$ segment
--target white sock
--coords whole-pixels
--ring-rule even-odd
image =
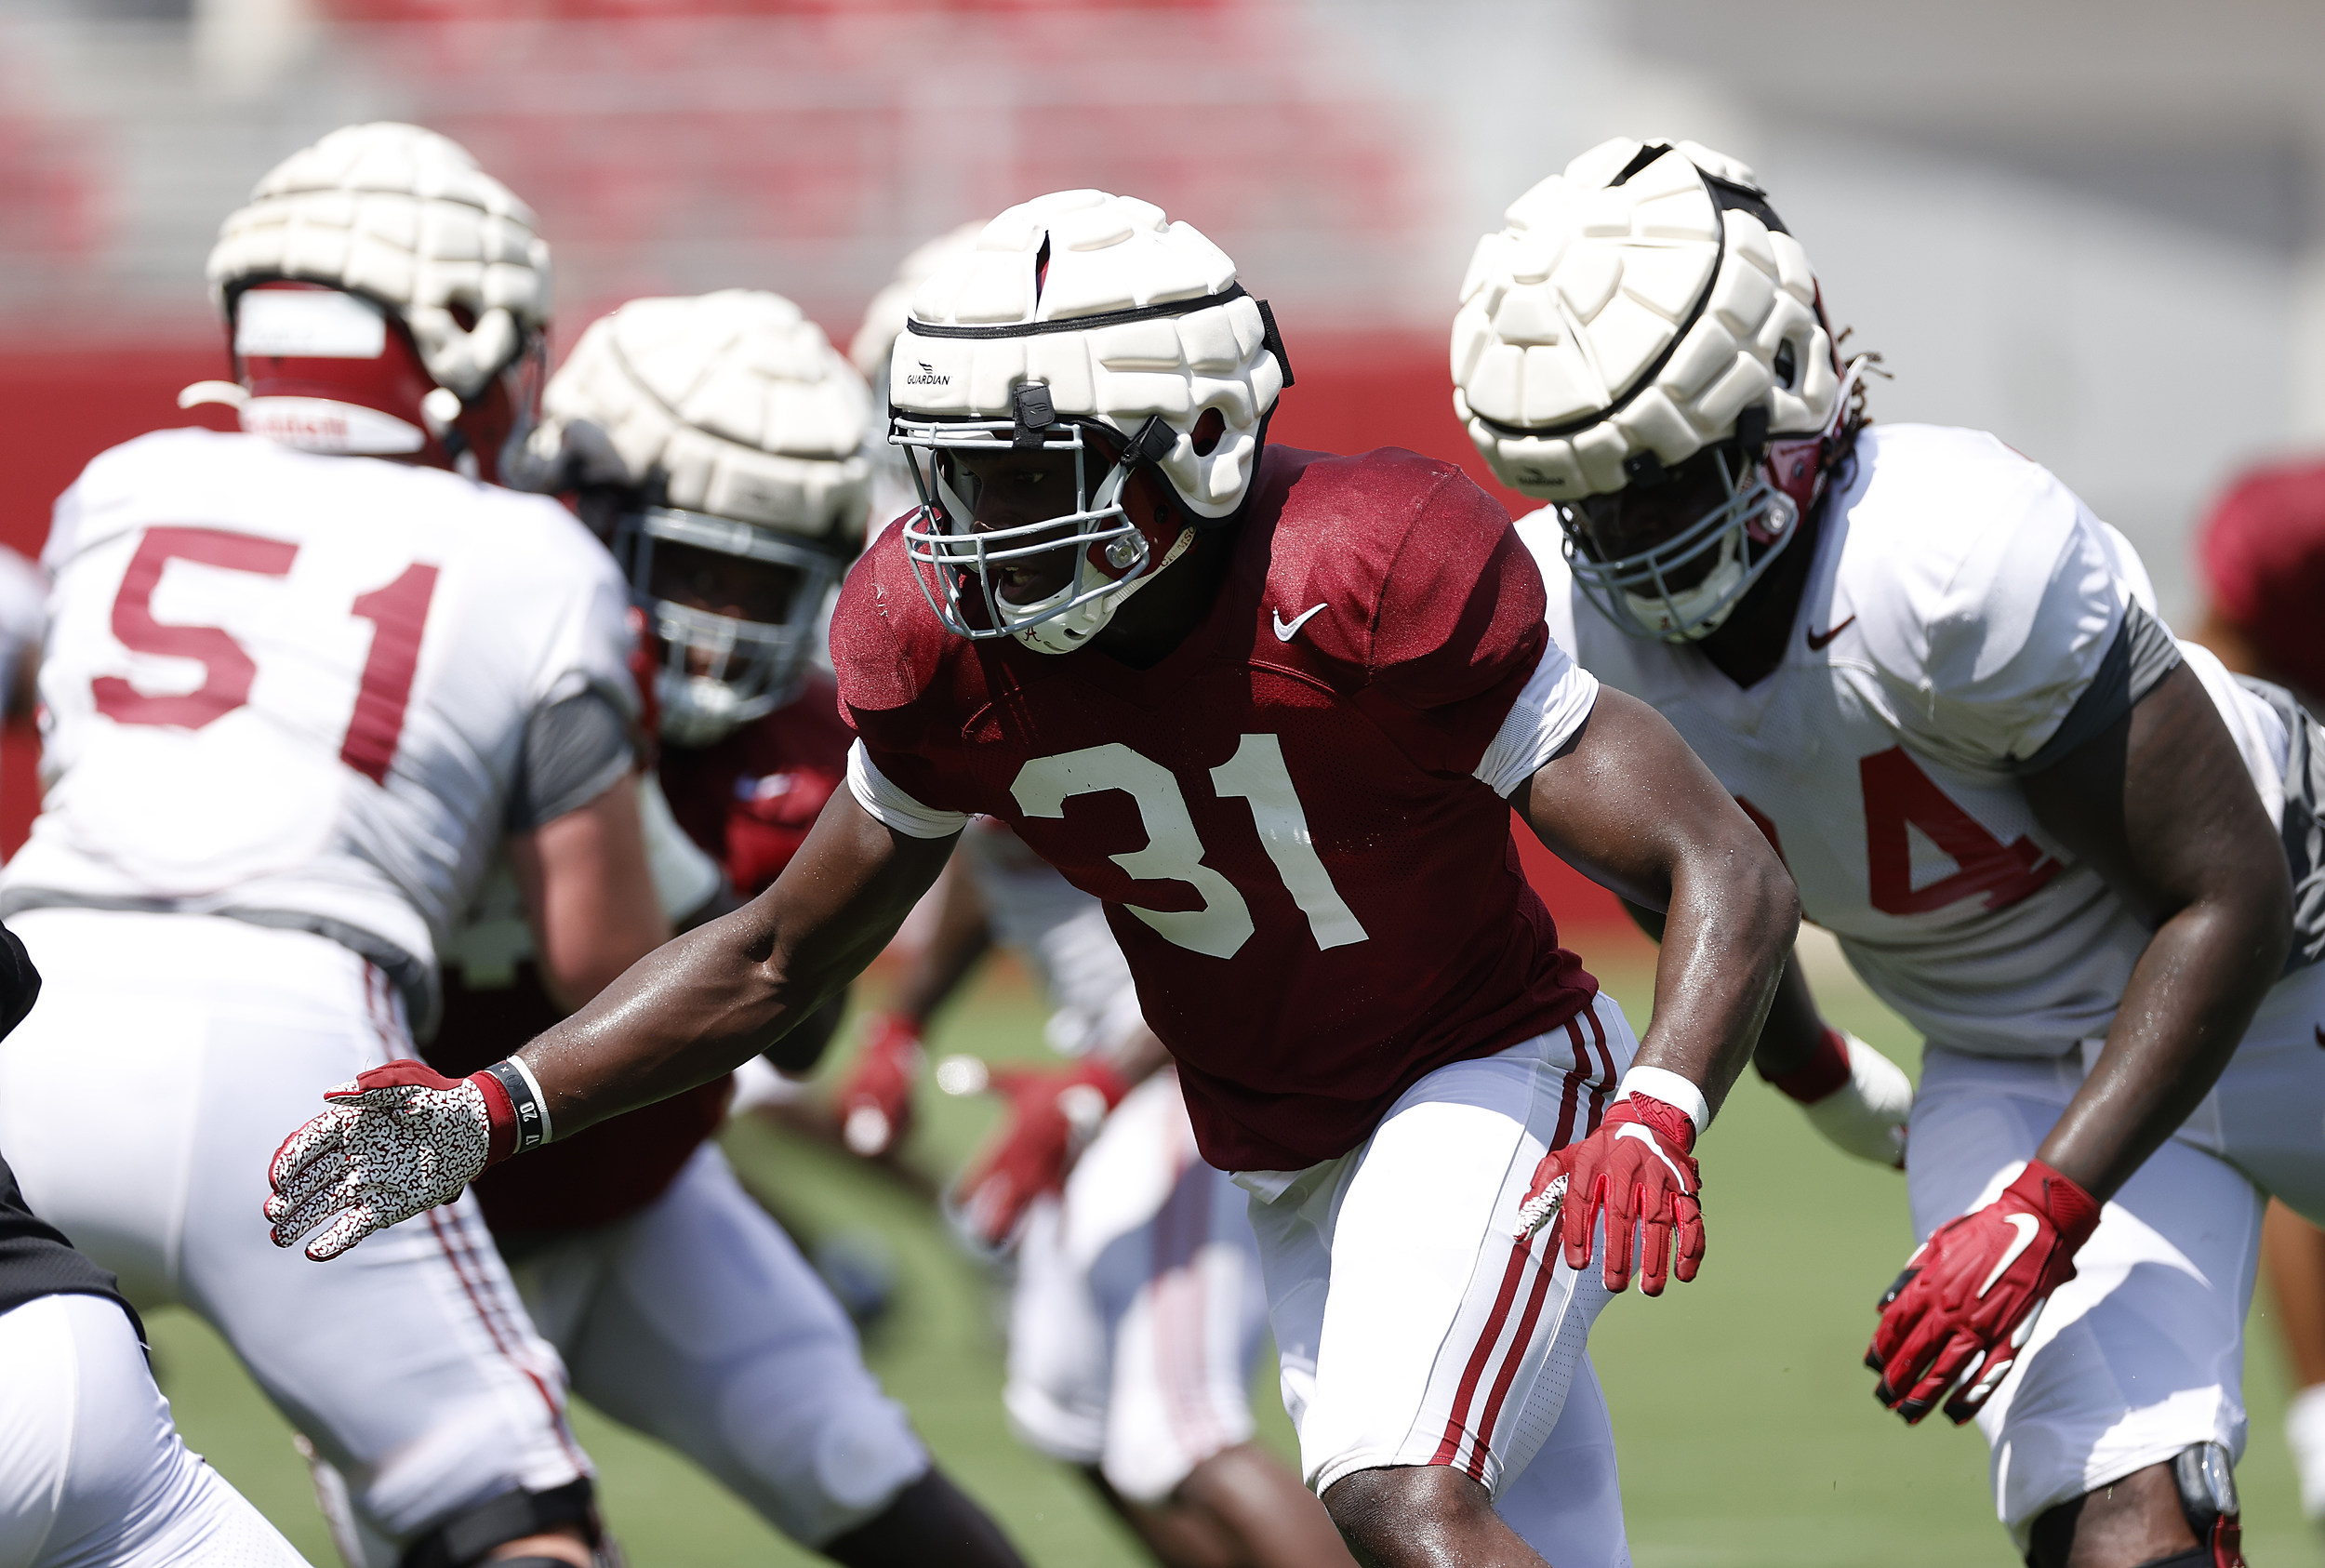
[[[2325,1521],[2325,1383],[2303,1389],[2291,1402],[2286,1419],[2287,1437],[2296,1463],[2304,1511],[2313,1521]]]

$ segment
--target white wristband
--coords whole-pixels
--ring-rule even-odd
[[[1707,1128],[1711,1114],[1707,1099],[1696,1084],[1680,1074],[1653,1067],[1634,1066],[1628,1070],[1621,1082],[1616,1097],[1620,1100],[1635,1093],[1667,1103],[1682,1110],[1689,1118],[1699,1135]]]

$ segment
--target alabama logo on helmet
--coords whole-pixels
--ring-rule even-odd
[[[894,442],[910,457],[922,505],[905,523],[906,551],[929,603],[950,631],[973,638],[1009,636],[1040,652],[1067,653],[1095,636],[1124,601],[1184,551],[1197,530],[1230,520],[1250,490],[1269,416],[1290,376],[1269,307],[1242,289],[1233,262],[1198,231],[1147,203],[1091,190],[1053,193],[1008,209],[984,227],[972,248],[938,267],[916,289],[886,368]],[[976,527],[980,464],[1009,453],[1040,453],[1070,477],[1070,497],[1010,527]],[[1061,560],[1072,559],[1036,592],[1009,585],[1035,559]],[[1143,470],[1160,481],[1158,505],[1126,501],[1125,492]]]

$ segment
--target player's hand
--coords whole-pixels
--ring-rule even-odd
[[[870,1159],[886,1153],[904,1139],[911,1126],[913,1088],[925,1059],[919,1027],[901,1014],[882,1014],[870,1020],[864,1044],[838,1088],[833,1103],[844,1143],[854,1153]]]
[[[275,1245],[287,1248],[312,1229],[325,1228],[304,1250],[316,1262],[338,1256],[371,1233],[455,1198],[497,1155],[505,1155],[515,1144],[515,1116],[505,1090],[485,1071],[459,1080],[448,1079],[418,1061],[402,1058],[324,1092],[328,1108],[283,1140],[268,1172],[272,1191],[263,1205]]]
[[[972,1087],[965,1080],[977,1074],[950,1074],[940,1068],[940,1083],[953,1091],[952,1077],[963,1079],[962,1090],[990,1089],[1005,1096],[1010,1104],[1001,1134],[956,1187],[953,1203],[966,1229],[984,1245],[999,1248],[1010,1242],[1032,1201],[1044,1193],[1061,1191],[1067,1172],[1129,1087],[1105,1062],[1086,1060],[1063,1069],[1004,1068],[989,1071]]]
[[[1815,1059],[1800,1070],[1770,1081],[1801,1105],[1811,1123],[1831,1142],[1849,1154],[1902,1170],[1905,1164],[1907,1123],[1915,1096],[1911,1083],[1903,1070],[1873,1047],[1848,1032],[1827,1029]]]
[[[2084,1189],[2036,1160],[1991,1203],[1943,1225],[1919,1248],[1880,1302],[1881,1316],[1865,1363],[1880,1375],[1875,1397],[1911,1424],[1920,1422],[1950,1389],[1944,1413],[1958,1425],[1973,1418],[2028,1342],[2048,1296],[2077,1274],[2072,1257],[2097,1227],[2102,1206]]]
[[[1609,1292],[1621,1292],[1629,1282],[1636,1237],[1642,1248],[1641,1285],[1645,1296],[1660,1296],[1670,1274],[1686,1282],[1696,1276],[1706,1247],[1697,1165],[1691,1153],[1695,1128],[1685,1112],[1663,1101],[1634,1093],[1611,1108],[1596,1133],[1543,1156],[1520,1211],[1519,1241],[1525,1241],[1555,1218],[1561,1222],[1566,1262],[1578,1272],[1591,1262],[1595,1223],[1603,1213],[1607,1243],[1602,1275]]]

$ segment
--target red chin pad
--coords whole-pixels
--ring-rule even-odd
[[[1797,518],[1806,518],[1814,499],[1825,451],[1825,436],[1820,433],[1801,436],[1774,437],[1769,441],[1762,465],[1768,483],[1794,501]]]

